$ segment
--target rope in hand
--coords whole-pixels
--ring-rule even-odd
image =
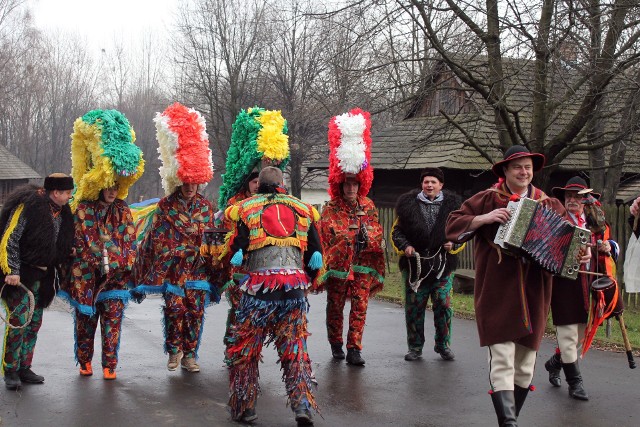
[[[408,260],[409,273],[408,280],[409,285],[414,292],[416,292],[420,286],[423,280],[427,278],[433,269],[433,263],[430,269],[424,277],[420,277],[421,275],[421,260],[425,259],[426,260],[432,259],[439,255],[442,248],[442,246],[438,248],[438,250],[433,256],[427,257],[421,257],[419,253],[416,250],[413,254],[413,256],[416,260],[416,279],[413,283],[411,280],[412,275],[411,262],[412,261]]]
[[[26,321],[23,325],[17,326],[12,325],[8,320],[15,312],[18,307],[11,311],[6,318],[0,313],[0,319],[6,324],[8,328],[13,329],[23,329],[28,326],[31,322],[34,314],[35,308],[35,300],[33,292],[27,288],[24,284],[20,283],[16,287],[21,287],[26,293],[28,297],[29,301],[29,307],[28,316]],[[6,285],[4,282],[1,289],[0,287],[0,295],[3,292]],[[8,312],[8,305],[7,310]]]

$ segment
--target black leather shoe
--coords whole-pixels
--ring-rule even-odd
[[[577,361],[572,363],[563,363],[562,365],[569,388],[569,395],[573,398],[579,400],[588,401],[589,397],[587,393],[584,388],[582,378]]]
[[[36,384],[43,383],[45,379],[44,378],[43,376],[35,374],[31,369],[32,368],[25,368],[18,371],[20,380],[25,383]]]
[[[255,421],[258,417],[255,408],[248,408],[244,410],[244,411],[241,415],[236,418],[234,418],[234,422],[235,421],[243,423],[249,423],[249,424]]]
[[[559,354],[554,354],[550,359],[545,362],[545,368],[549,374],[549,382],[555,387],[561,387],[561,381],[560,372],[562,368],[562,362]]]
[[[342,348],[342,344],[332,344],[331,347],[332,353],[332,357],[335,359],[340,360],[345,359],[345,354]]]
[[[440,354],[441,358],[447,361],[453,361],[455,358],[455,356],[451,349],[447,347],[448,348],[442,349],[444,350],[436,351]]]
[[[18,372],[5,372],[4,381],[5,381],[5,385],[8,390],[17,390],[21,388],[21,381]]]
[[[358,366],[362,366],[365,364],[365,360],[361,357],[360,351],[356,349],[348,349],[346,358],[346,362],[349,364]]]
[[[418,350],[411,350],[405,355],[404,359],[407,361],[414,361],[422,357],[422,351]]]
[[[295,419],[298,426],[311,426],[314,424],[312,419],[312,415],[309,409],[302,405],[294,409]]]

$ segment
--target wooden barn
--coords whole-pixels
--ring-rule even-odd
[[[376,173],[370,195],[378,207],[393,207],[398,196],[411,189],[419,187],[420,170],[425,167],[441,167],[445,176],[445,187],[466,198],[496,182],[496,178],[491,171],[492,164],[468,143],[470,138],[494,159],[501,160],[503,155],[496,149],[497,133],[493,119],[493,110],[471,90],[458,79],[444,63],[440,63],[402,121],[382,129],[375,129],[375,116],[372,132],[372,164]],[[505,74],[510,76],[507,83],[507,95],[511,107],[520,111],[521,128],[528,129],[531,122],[531,97],[532,65],[521,60],[506,60],[505,65]],[[620,203],[628,202],[636,190],[640,191],[640,182],[637,178],[637,166],[640,162],[640,144],[630,144],[627,148],[627,156],[623,172],[622,194],[617,195]],[[588,153],[576,152],[567,157],[551,174],[549,187],[564,185],[567,179],[590,168]],[[568,122],[573,109],[569,107],[558,113],[550,127],[550,134]],[[310,170],[328,168],[328,160],[311,162],[307,166]],[[485,67],[483,60],[477,59],[472,65],[479,68]],[[571,78],[570,72],[562,78]]]
[[[21,161],[8,150],[4,146],[0,145],[0,206],[3,205],[8,195],[16,188],[21,185],[29,183],[32,180],[37,180],[42,178],[37,172]]]

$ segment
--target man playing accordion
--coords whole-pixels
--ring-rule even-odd
[[[556,352],[545,364],[545,368],[549,373],[549,382],[556,387],[561,387],[560,370],[564,370],[569,389],[569,394],[573,399],[588,400],[588,395],[584,389],[581,375],[578,365],[578,347],[584,337],[588,319],[590,286],[594,276],[579,274],[576,280],[558,277],[554,277],[551,305],[553,320],[555,326],[558,345]],[[608,238],[609,232],[597,200],[600,195],[588,188],[585,180],[579,177],[573,177],[567,181],[566,186],[553,188],[553,194],[563,203],[567,211],[565,218],[574,225],[592,230],[592,244],[597,247],[590,262],[582,266],[581,270],[601,272],[606,271],[605,260],[617,260],[619,250],[616,242]]]
[[[509,201],[525,197],[538,201],[562,216],[566,211],[557,199],[548,197],[545,193],[531,184],[534,174],[544,166],[545,159],[543,155],[529,152],[524,146],[513,146],[505,152],[503,160],[493,166],[492,171],[500,178],[497,184],[473,196],[462,204],[461,208],[451,213],[447,221],[446,234],[448,240],[459,244],[475,237],[475,262],[476,272],[474,302],[480,345],[488,347],[488,355],[491,396],[499,425],[517,426],[517,417],[527,396],[534,372],[535,361],[545,327],[550,305],[552,276],[536,264],[506,252],[493,243],[498,227],[509,220],[510,214],[507,205]]]

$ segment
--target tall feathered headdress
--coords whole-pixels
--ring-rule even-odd
[[[71,207],[74,211],[80,201],[85,200],[97,200],[101,190],[118,185],[118,198],[125,199],[130,188],[140,177],[144,171],[144,162],[141,149],[134,144],[135,140],[135,132],[124,115],[116,110],[92,110],[74,121],[74,130],[71,136],[72,166],[72,176],[76,186]]]
[[[262,162],[278,168],[284,170],[290,159],[287,131],[287,123],[280,111],[268,110],[256,107],[241,110],[233,124],[231,142],[227,155],[225,174],[222,176],[223,182],[220,191],[218,205],[219,209],[224,210],[229,199],[239,192],[245,182],[254,169]]]
[[[371,154],[370,114],[358,108],[354,108],[350,111],[341,115],[335,116],[329,122],[328,138],[330,151],[329,160],[329,194],[331,198],[341,197],[340,185],[345,181],[345,174],[354,174],[359,184],[359,195],[366,196],[371,188],[373,177],[373,169],[370,164]]]
[[[158,150],[162,164],[160,171],[162,185],[166,195],[173,193],[182,183],[197,184],[205,184],[213,178],[213,162],[204,119],[200,113],[177,102],[170,106],[162,113],[156,113],[154,120],[156,127],[156,135],[159,145]]]

